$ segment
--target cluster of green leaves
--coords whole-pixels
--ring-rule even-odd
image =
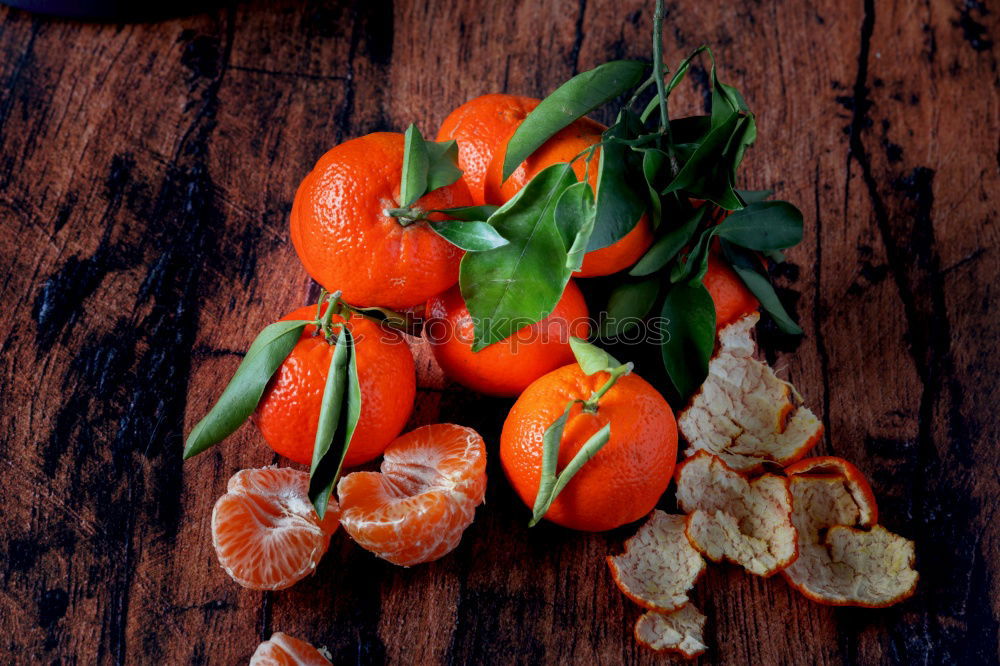
[[[346,320],[351,312],[333,296],[323,317],[318,307],[316,320],[281,321],[267,326],[256,338],[220,398],[207,415],[192,430],[186,442],[183,457],[188,459],[206,450],[232,434],[256,409],[269,381],[294,348],[306,326],[317,325],[320,333],[332,339],[336,328],[335,344],[323,393],[310,473],[309,496],[319,516],[324,517],[329,500],[340,474],[344,458],[360,416],[361,398],[354,341],[348,326],[344,324],[331,324],[331,317],[337,309]]]
[[[630,91],[635,91],[596,146],[576,157],[597,172],[596,196],[586,178],[579,180],[570,163],[552,165],[535,176],[514,198],[494,212],[487,220],[508,243],[500,247],[465,256],[461,266],[460,288],[475,324],[474,349],[481,349],[550,314],[585,253],[611,245],[629,233],[646,213],[655,231],[657,240],[610,295],[605,322],[636,321],[657,312],[664,322],[667,334],[661,348],[664,366],[680,398],[694,392],[704,379],[716,336],[714,302],[702,283],[712,246],[717,239],[722,254],[780,328],[789,333],[801,333],[778,300],[759,253],[781,262],[780,251],[798,243],[802,236],[802,214],[788,202],[766,201],[766,193],[737,190],[737,170],[757,135],[755,119],[738,90],[720,81],[710,49],[702,46],[682,62],[668,81],[656,66],[652,75],[644,79],[649,67],[633,60],[609,62],[565,82],[530,113],[507,144],[502,175],[509,176],[523,160],[558,131],[598,107]],[[711,58],[712,103],[709,113],[671,120],[668,115],[669,96],[689,71],[693,59],[704,52]],[[634,109],[643,91],[655,85],[657,92],[641,111]],[[601,334],[611,339],[625,331],[606,326]],[[591,161],[598,146],[601,154],[595,168]]]
[[[598,198],[587,180],[580,181],[571,163],[554,164],[539,172],[523,189],[489,218],[489,223],[509,242],[505,246],[464,256],[460,273],[461,292],[475,324],[473,350],[482,349],[549,315],[560,298],[572,273],[580,267],[586,252],[615,242],[633,228],[642,213],[642,205],[627,205],[628,191],[623,185],[623,166],[616,156],[603,149],[597,168]],[[557,132],[598,107],[634,88],[641,80],[648,66],[636,61],[613,61],[578,75],[558,88],[529,114],[508,142],[504,163],[504,177],[508,176],[525,158]],[[589,169],[595,150],[580,155]]]

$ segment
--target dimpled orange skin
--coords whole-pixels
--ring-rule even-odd
[[[716,311],[716,326],[718,330],[757,310],[759,306],[759,302],[748,289],[733,269],[726,264],[711,251],[708,260],[708,267],[702,281],[712,298]]]
[[[674,416],[668,404],[652,386],[634,373],[620,378],[613,388],[601,398],[596,414],[584,413],[579,405],[574,407],[563,434],[558,461],[558,470],[562,470],[591,435],[610,422],[611,440],[577,473],[552,504],[544,518],[562,526],[585,531],[604,531],[638,520],[650,512],[669,485],[676,461],[677,431]],[[543,432],[561,415],[570,399],[587,399],[609,378],[607,372],[586,376],[576,363],[558,369],[542,377],[526,389],[508,414],[501,436],[500,455],[505,474],[526,506],[533,507],[537,493],[541,471]]]
[[[423,329],[437,361],[448,377],[468,388],[483,394],[507,397],[516,396],[535,380],[554,369],[573,362],[574,357],[568,341],[570,336],[586,338],[589,333],[588,309],[582,294],[576,284],[570,279],[562,297],[550,315],[541,321],[522,329],[510,337],[476,352],[472,352],[473,322],[457,286],[429,300],[427,306],[428,319]]]
[[[488,204],[501,205],[509,200],[529,182],[537,173],[554,164],[573,160],[579,153],[600,141],[604,125],[583,117],[557,133],[518,166],[508,179],[501,183],[504,150],[497,151],[488,168],[485,185],[485,197]],[[573,274],[577,277],[594,277],[608,275],[618,272],[632,265],[641,258],[654,240],[648,217],[644,214],[634,228],[617,242],[607,247],[587,253],[580,270]],[[596,193],[600,148],[591,159],[588,181]],[[585,160],[580,159],[573,163],[573,169],[578,179],[583,179],[587,172]]]
[[[438,132],[437,141],[457,140],[458,149],[458,163],[475,205],[486,204],[484,189],[486,173],[496,151],[502,146],[528,114],[539,104],[540,100],[534,98],[504,94],[487,94],[475,98],[458,107],[445,118]]]
[[[462,251],[435,233],[422,221],[403,227],[398,220],[384,214],[384,209],[400,207],[399,197],[404,147],[403,134],[382,132],[371,134],[342,143],[326,153],[302,182],[296,194],[290,218],[291,240],[309,275],[330,291],[342,290],[344,300],[352,305],[403,308],[419,304],[456,283]],[[472,205],[472,200],[464,182],[460,178],[456,183],[430,192],[416,202],[415,207],[428,210]],[[433,214],[430,219],[444,219],[441,214]]]
[[[416,389],[414,362],[408,345],[400,334],[383,328],[371,319],[354,314],[350,320],[350,329],[355,341],[358,373],[362,402],[360,417],[344,462],[345,466],[357,465],[377,457],[404,427],[412,410]],[[319,335],[313,336],[316,326],[307,326],[295,347],[273,376],[252,418],[270,447],[276,452],[296,462],[307,465],[311,463],[323,393],[335,345],[330,345]],[[314,320],[315,306],[305,306],[287,315],[281,320]],[[341,322],[342,318],[335,315],[332,321]]]

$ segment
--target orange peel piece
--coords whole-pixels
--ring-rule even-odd
[[[914,543],[877,525],[877,507],[869,485],[858,469],[840,458],[812,458],[789,468],[793,508],[792,520],[797,530],[799,558],[782,572],[791,585],[808,598],[822,604],[841,606],[885,607],[906,599],[914,593],[919,574],[913,569],[915,554]]]
[[[801,397],[791,384],[777,377],[770,366],[752,357],[756,347],[750,333],[760,316],[755,312],[722,329],[719,334],[719,348],[709,365],[709,374],[696,395],[678,417],[678,428],[690,446],[685,452],[689,457],[701,449],[722,458],[730,468],[740,471],[757,471],[769,462],[784,466],[802,457],[821,440],[823,429],[822,423],[811,410],[803,406]]]
[[[649,611],[640,616],[636,623],[634,632],[636,640],[641,644],[655,651],[671,651],[679,653],[687,658],[693,658],[708,650],[704,642],[703,633],[706,617],[693,604],[689,603],[679,609],[668,613]]]
[[[719,457],[700,451],[679,465],[677,476],[677,502],[687,514],[686,534],[693,546],[709,559],[716,562],[726,560],[741,565],[750,573],[767,577],[791,564],[797,556],[796,533],[791,519],[792,501],[787,479],[769,473],[751,481],[732,469]]]
[[[855,505],[857,514],[856,518],[849,517],[836,522],[828,522],[833,519],[828,517],[822,526],[839,525],[853,525],[868,527],[878,522],[878,510],[875,496],[864,474],[855,466],[843,458],[828,456],[821,456],[802,460],[786,468],[785,472],[789,477],[792,484],[793,504],[796,503],[794,487],[797,477],[813,477],[839,480]],[[843,502],[845,498],[836,496],[832,498],[836,502]],[[793,524],[796,519],[795,511],[793,511]]]
[[[617,556],[609,556],[607,560],[616,584],[627,597],[648,610],[666,612],[677,610],[689,602],[688,594],[707,566],[702,556],[690,543],[685,534],[686,516],[669,514],[655,509],[649,519],[634,535],[625,542],[625,553]]]

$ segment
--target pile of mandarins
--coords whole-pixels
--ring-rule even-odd
[[[296,192],[290,220],[291,238],[302,265],[323,290],[317,305],[299,308],[263,331],[212,412],[193,430],[185,456],[197,454],[251,419],[273,451],[312,470],[272,467],[238,471],[213,509],[212,536],[221,566],[237,583],[251,589],[282,590],[314,572],[339,524],[359,546],[396,565],[410,566],[442,558],[458,545],[486,491],[486,444],[475,430],[455,424],[431,424],[401,435],[413,408],[416,386],[414,361],[401,322],[417,319],[438,363],[449,378],[477,393],[517,398],[505,421],[498,450],[507,479],[534,516],[575,530],[604,531],[651,516],[620,556],[608,558],[614,578],[625,594],[648,610],[634,630],[642,644],[691,656],[701,653],[704,618],[687,597],[708,560],[737,562],[754,575],[782,573],[804,594],[823,603],[878,606],[896,602],[913,592],[912,544],[878,526],[874,495],[856,468],[837,458],[802,459],[821,438],[822,426],[790,386],[755,358],[751,334],[760,305],[708,235],[701,281],[714,304],[717,339],[706,379],[676,420],[671,407],[653,386],[587,340],[593,333],[584,296],[572,278],[549,315],[492,344],[476,346],[475,323],[458,284],[463,257],[461,211],[506,205],[552,165],[570,164],[577,180],[598,191],[597,170],[588,168],[599,157],[606,127],[582,116],[552,134],[504,179],[507,144],[540,100],[492,93],[464,103],[447,117],[436,136],[440,146],[455,141],[455,177],[402,194],[411,176],[410,134],[376,133],[347,141],[324,154]],[[573,277],[579,280],[618,273],[635,265],[654,244],[654,223],[644,213],[631,231],[605,247],[586,253]],[[279,632],[259,647],[253,663],[329,663],[324,655],[308,644]],[[689,447],[677,475],[680,516],[653,510],[674,477],[679,427]],[[380,470],[339,473],[382,456]]]
[[[283,589],[313,571],[338,523],[358,544],[392,563],[408,566],[440,558],[456,546],[484,497],[486,448],[481,437],[469,429],[450,424],[430,425],[398,437],[410,417],[416,390],[414,362],[404,335],[367,314],[364,308],[425,309],[424,335],[446,376],[478,393],[518,398],[504,425],[499,451],[508,480],[528,506],[534,504],[542,475],[542,435],[571,400],[579,401],[570,412],[559,447],[559,468],[565,467],[593,434],[612,422],[610,441],[578,472],[553,501],[544,518],[569,528],[592,531],[611,529],[647,516],[668,486],[676,460],[677,432],[673,411],[652,385],[633,373],[622,375],[591,410],[584,403],[609,379],[609,372],[586,373],[576,362],[569,340],[590,335],[589,311],[580,289],[572,279],[551,315],[499,342],[473,352],[473,322],[457,285],[463,251],[430,229],[426,220],[405,224],[384,212],[398,207],[405,138],[400,133],[375,133],[342,143],[325,154],[298,188],[291,214],[291,239],[306,270],[326,291],[340,296],[293,311],[281,321],[310,321],[267,385],[250,418],[273,450],[296,463],[311,464],[325,386],[336,343],[320,333],[329,307],[337,310],[324,325],[346,325],[353,335],[361,410],[342,464],[350,468],[383,456],[381,472],[354,472],[341,478],[329,510],[321,520],[307,498],[308,475],[287,469],[245,470],[234,477],[212,516],[215,544],[222,565],[240,584],[257,589]],[[499,166],[506,142],[539,100],[493,93],[461,105],[444,120],[437,140],[456,140],[461,179],[418,198],[413,208],[432,210],[508,202],[538,171],[571,158],[600,140],[604,127],[586,118],[558,132],[501,184]],[[577,278],[609,275],[635,264],[653,241],[646,218],[617,243],[586,255]],[[756,309],[757,302],[728,267],[713,258],[705,280],[720,312],[731,320]],[[268,504],[276,522],[264,540],[261,524],[244,518]]]

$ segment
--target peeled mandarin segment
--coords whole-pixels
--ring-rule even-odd
[[[914,543],[873,524],[878,513],[869,487],[854,466],[836,458],[819,458],[806,461],[791,468],[790,489],[793,499],[793,522],[797,530],[799,558],[782,572],[792,585],[810,599],[824,604],[881,607],[892,605],[912,595],[919,575],[914,569]]]
[[[769,576],[789,565],[796,557],[796,533],[791,521],[791,497],[786,479],[772,475],[765,475],[751,482],[727,466],[720,458],[700,451],[680,465],[678,474],[677,501],[682,510],[689,513],[686,533],[693,546],[712,561],[728,560],[744,567],[747,571],[756,575]]]
[[[685,534],[686,518],[681,515],[671,515],[659,510],[654,510],[649,519],[634,536],[626,541],[624,554],[607,558],[614,580],[625,595],[646,609],[662,612],[674,611],[689,602],[688,593],[707,566],[699,551],[692,547]]]
[[[268,641],[261,642],[250,659],[249,666],[329,666],[333,663],[322,651],[304,641],[280,632],[275,632]]]
[[[685,452],[688,457],[698,451],[706,451],[722,458],[730,468],[740,471],[757,471],[767,463],[774,463],[784,466],[800,458],[819,442],[823,428],[822,423],[803,403],[792,385],[778,378],[768,365],[752,358],[755,347],[749,334],[760,316],[754,313],[723,329],[719,336],[720,348],[709,364],[709,374],[699,391],[678,418],[678,427],[690,446]]]
[[[226,493],[216,502],[212,516],[213,544],[221,566],[238,584],[251,589],[274,590],[287,588],[314,571],[339,523],[339,509],[335,501],[330,504],[322,522],[308,498],[308,473],[293,469],[268,467],[240,471],[230,479]]]
[[[708,650],[704,643],[703,632],[706,618],[693,604],[689,603],[679,609],[668,613],[648,611],[637,620],[634,631],[636,640],[641,644],[655,651],[676,651],[687,658],[693,658]]]
[[[400,437],[387,448],[380,472],[358,472],[345,476],[338,485],[342,514],[341,520],[346,530],[357,543],[377,556],[403,567],[439,559],[458,546],[463,531],[473,522],[476,506],[483,502],[486,485],[486,450],[482,439],[474,430],[451,424],[437,424],[419,428]]]

